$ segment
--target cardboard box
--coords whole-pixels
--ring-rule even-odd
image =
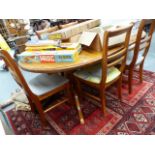
[[[67,24],[59,25],[60,29],[66,28],[74,25],[78,24],[78,21],[74,21],[76,22],[72,22]]]
[[[39,35],[41,35],[46,33],[50,33],[58,30],[59,29],[58,26],[52,26],[54,27],[50,27],[43,30],[39,30],[35,32]]]
[[[76,43],[80,41],[79,40],[81,36],[82,33],[79,34],[69,38],[68,41],[68,42],[72,43]]]
[[[81,38],[80,36],[79,43],[81,44],[85,47],[89,48],[96,51],[102,51],[103,47],[103,38],[104,32],[102,28],[98,27],[93,29],[92,29],[82,33]]]
[[[53,26],[55,27],[50,27],[43,30],[37,31],[36,32],[37,37],[38,35],[38,38],[43,40],[48,38],[48,34],[58,30],[58,26]]]
[[[15,38],[11,40],[13,41],[17,44],[15,45],[20,45],[25,44],[28,40],[28,36],[21,36],[17,37],[13,37]]]
[[[55,34],[55,35],[58,34],[60,35],[61,33],[62,40],[69,39],[69,38],[81,33],[84,31],[88,30],[89,29],[100,25],[100,21],[99,19],[95,19],[93,20],[89,20],[85,22],[80,23],[66,28],[59,30],[50,34],[49,33],[49,38],[50,40],[51,36]]]
[[[17,46],[19,53],[21,53],[25,51],[25,47],[26,47],[24,43],[23,45],[21,45]]]
[[[85,47],[89,48],[96,51],[101,51],[103,50],[104,36],[105,29],[101,27],[97,27],[92,29],[91,29],[84,32],[82,34],[80,37],[79,42],[81,44]],[[124,42],[125,41],[125,37],[126,35],[124,34],[119,35],[114,37],[112,37],[109,39],[109,43],[108,46],[110,47],[114,47]],[[131,36],[136,36],[138,31],[136,30],[134,31],[132,31]],[[116,29],[116,27],[112,27],[110,25],[108,29],[106,27],[106,30],[114,30]],[[143,37],[147,34],[143,31],[142,37]]]

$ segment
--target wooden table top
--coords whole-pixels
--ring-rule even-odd
[[[88,66],[101,61],[102,59],[102,52],[98,52],[93,50],[89,50],[83,50],[80,52],[78,60],[74,62],[68,62],[52,63],[26,63],[20,62],[18,63],[21,68],[27,71],[39,73],[50,73],[63,72],[77,69],[83,67]],[[118,47],[116,48],[110,51],[113,51],[121,48],[122,47]]]
[[[31,64],[20,62],[18,63],[20,67],[24,70],[31,72],[40,73],[49,73],[64,72],[73,70],[86,66],[96,63],[100,61],[101,61],[102,57],[102,52],[99,52],[91,50],[82,50],[79,55],[79,57],[77,61],[73,62],[69,62],[51,63],[31,63]],[[135,41],[135,36],[133,36],[132,38],[131,36],[130,44],[134,43]],[[115,49],[116,51],[116,48]]]
[[[102,59],[102,52],[98,52],[90,50],[82,50],[79,55],[79,57],[77,61],[73,62],[68,62],[52,63],[30,63],[32,64],[24,63],[20,62],[18,63],[21,68],[27,71],[39,73],[49,73],[62,72],[72,70],[88,65],[98,62]]]

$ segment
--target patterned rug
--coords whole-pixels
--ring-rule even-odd
[[[117,99],[116,89],[115,85],[109,88],[106,95],[107,101],[107,113],[105,117],[103,117],[102,113],[99,107],[98,108],[99,103],[93,100],[86,98],[81,105],[85,120],[85,124],[83,125],[80,124],[78,114],[75,107],[66,104],[59,107],[47,113],[47,117],[49,124],[45,127],[42,126],[37,114],[33,114],[32,112],[16,111],[13,109],[6,112],[7,117],[10,123],[15,134],[55,134],[68,134],[83,135],[106,134],[115,134],[113,135],[122,134],[155,134],[155,73],[144,71],[144,82],[141,84],[139,84],[137,70],[134,73],[134,86],[132,94],[128,95],[127,83],[127,79],[128,78],[124,77],[123,88],[123,98],[122,102]],[[90,90],[90,88],[86,89],[90,91],[97,94],[94,90]]]

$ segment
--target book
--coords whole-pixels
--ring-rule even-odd
[[[61,43],[60,46],[49,45],[47,46],[39,46],[31,47],[29,46],[25,48],[27,52],[28,51],[37,51],[35,50],[40,51],[55,50],[75,50],[81,48],[81,45],[78,43]]]
[[[55,56],[50,54],[51,55],[40,55],[39,58],[41,63],[48,63],[46,62],[50,63],[54,63],[55,61]]]
[[[73,50],[79,48],[81,45],[78,43],[61,43],[59,47],[58,48],[62,49]]]
[[[71,50],[67,52],[65,51],[57,51],[55,54],[55,62],[74,62],[78,59],[79,51],[75,50]]]
[[[52,53],[48,51],[43,54],[42,52],[36,52],[30,53],[32,52],[26,52],[26,51],[22,53],[17,55],[18,58],[20,62],[29,63],[43,63],[48,62],[53,63],[55,62],[55,58],[54,53]]]
[[[64,62],[73,62],[77,60],[78,58],[78,56],[81,50],[81,48],[79,48],[75,50],[66,50],[52,51],[48,51],[42,52],[38,51],[32,52],[28,52],[26,51],[18,55],[17,54],[19,61],[27,63],[47,63]]]
[[[50,40],[32,40],[34,41],[29,41],[24,45],[28,47],[32,47],[45,46],[49,46],[58,45],[58,41]]]
[[[9,46],[1,34],[0,35],[0,48],[7,51],[11,50]]]
[[[61,40],[62,38],[62,34],[60,33],[54,33],[56,34],[53,33],[51,34],[49,34],[48,37],[50,40]]]

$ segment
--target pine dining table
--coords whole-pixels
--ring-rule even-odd
[[[97,51],[89,49],[85,49],[80,52],[79,57],[75,62],[68,62],[50,63],[30,63],[18,62],[19,66],[24,70],[31,72],[38,73],[53,73],[64,72],[73,71],[77,69],[91,65],[101,61],[102,59],[102,52]],[[134,43],[136,39],[136,35],[133,35],[131,38],[129,45],[134,44]],[[116,51],[116,50],[121,48],[121,46],[116,46],[118,47],[112,48],[110,52]]]
[[[70,80],[72,80],[71,76],[70,76],[73,71],[80,68],[89,66],[90,65],[100,62],[101,62],[102,58],[102,52],[97,51],[89,49],[85,49],[80,52],[78,60],[74,62],[49,63],[24,63],[19,61],[18,63],[20,67],[24,70],[31,72],[38,73],[44,73],[48,74],[55,73],[66,73]],[[78,113],[80,117],[80,120],[81,124],[84,124],[83,113],[82,115],[81,110],[78,109]],[[134,44],[136,39],[136,35],[131,36],[131,37],[129,45],[130,45]],[[119,46],[112,48],[111,49],[109,52],[115,52],[121,48],[122,48],[122,45],[119,45]],[[76,94],[72,88],[73,91],[72,92],[75,97],[76,103],[80,108],[80,103],[78,98]],[[142,36],[142,38],[144,37],[146,36]]]

